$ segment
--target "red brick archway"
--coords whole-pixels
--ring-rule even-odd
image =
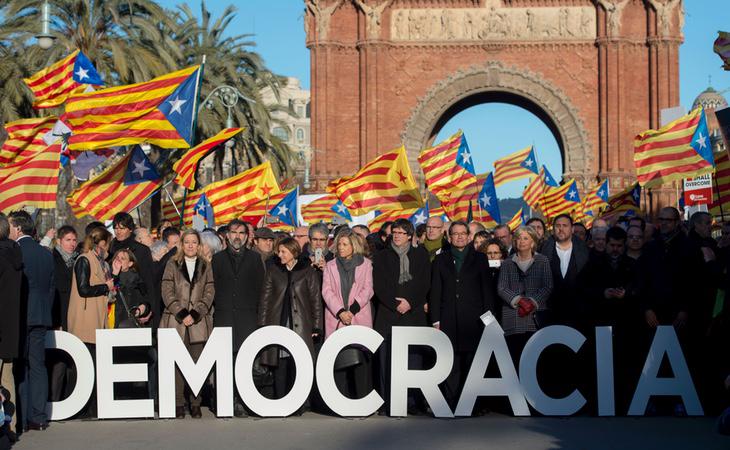
[[[430,143],[441,125],[451,116],[476,103],[504,100],[526,108],[542,119],[554,133],[563,153],[564,173],[590,184],[597,176],[610,178],[614,190],[633,182],[632,146],[635,133],[658,126],[660,110],[679,104],[678,48],[682,41],[683,12],[680,0],[373,0],[306,0],[307,45],[311,52],[312,108],[313,190],[322,190],[329,179],[351,173],[376,155],[405,143],[413,163],[419,150]]]

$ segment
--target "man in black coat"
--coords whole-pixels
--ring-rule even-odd
[[[448,231],[451,243],[449,250],[436,255],[432,265],[430,300],[430,316],[434,326],[442,331],[449,337],[454,349],[454,362],[452,371],[446,381],[446,397],[454,408],[459,397],[461,387],[466,378],[481,337],[483,326],[480,316],[492,308],[494,291],[487,258],[483,253],[474,250],[468,239],[469,228],[465,222],[457,221],[451,223]]]
[[[373,327],[386,339],[379,349],[380,361],[380,370],[381,394],[388,405],[390,382],[390,342],[393,326],[427,326],[427,321],[424,309],[430,284],[430,265],[428,253],[423,247],[414,247],[410,245],[415,229],[408,219],[397,219],[392,226],[392,240],[389,246],[378,252],[373,259],[373,281],[375,296],[378,306]],[[409,353],[409,367],[416,370],[422,366],[422,355],[416,351]],[[417,414],[415,398],[409,394],[408,403],[409,414]]]
[[[135,224],[131,215],[122,211],[114,216],[112,225],[115,237],[112,241],[110,248],[108,260],[110,265],[117,250],[125,249],[129,249],[134,255],[137,261],[138,267],[148,293],[154,293],[160,289],[160,285],[155,285],[154,272],[154,264],[150,248],[136,241],[134,236]],[[156,294],[149,296],[154,298]]]
[[[226,236],[228,243],[227,248],[213,256],[212,262],[215,290],[215,295],[214,299],[215,309],[213,317],[215,327],[232,327],[234,359],[242,343],[257,327],[257,306],[260,298],[265,272],[264,266],[258,254],[246,248],[247,234],[246,224],[235,218],[229,224]],[[245,411],[242,400],[236,395],[234,401],[234,414],[238,417],[245,416]]]
[[[23,262],[23,256],[18,244],[8,238],[10,230],[8,219],[4,214],[0,213],[0,286],[2,290],[0,297],[0,385],[7,388],[14,402],[18,402],[15,395],[15,380],[13,374],[13,362],[19,355],[19,349],[21,289]],[[13,413],[9,431],[14,435],[16,423],[16,416]]]
[[[44,430],[49,423],[45,408],[48,395],[48,382],[45,364],[45,343],[46,333],[52,324],[52,310],[55,294],[54,265],[53,258],[50,252],[38,244],[31,236],[35,229],[33,221],[26,211],[16,211],[9,214],[10,238],[16,240],[21,249],[23,257],[23,275],[21,289],[21,303],[26,309],[25,323],[25,327],[21,327],[25,338],[20,340],[24,345],[20,363],[20,367],[16,368],[16,375],[20,374],[18,407],[20,407],[23,429],[36,430]]]

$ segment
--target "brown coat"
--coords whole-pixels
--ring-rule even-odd
[[[82,297],[79,292],[79,278],[75,269],[72,279],[68,311],[68,331],[86,343],[95,344],[95,330],[107,328],[107,317],[108,295]],[[81,258],[85,258],[89,265],[88,282],[89,287],[105,286],[106,280],[105,271],[95,253],[89,251],[79,256],[77,264]]]
[[[317,333],[322,337],[322,313],[321,276],[305,257],[297,263],[292,271],[288,271],[286,267],[277,262],[271,265],[266,273],[262,294],[258,309],[258,326],[281,325],[282,309],[287,293],[287,286],[289,288],[291,307],[291,322],[288,326],[299,335],[307,345],[312,355],[314,355],[314,346],[312,334]],[[278,352],[276,347],[270,347],[261,355],[261,364],[273,366],[278,366]]]
[[[214,281],[211,265],[202,258],[197,258],[192,281],[189,277],[184,260],[179,263],[172,259],[167,264],[162,278],[161,293],[165,308],[162,314],[160,328],[176,328],[182,339],[184,339],[186,326],[181,323],[187,315],[191,315],[195,323],[188,328],[190,343],[205,343],[213,330],[212,313],[212,306],[214,295]]]

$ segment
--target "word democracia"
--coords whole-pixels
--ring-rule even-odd
[[[340,393],[334,382],[333,365],[338,353],[348,345],[357,345],[374,353],[385,339],[370,327],[350,326],[338,330],[325,341],[315,363],[304,341],[294,331],[278,326],[269,326],[257,330],[244,341],[233,362],[232,329],[227,327],[214,329],[197,363],[193,361],[176,331],[172,329],[159,329],[157,339],[159,379],[159,417],[172,419],[175,415],[175,367],[179,368],[193,392],[199,393],[211,370],[215,368],[218,417],[232,417],[234,380],[240,396],[251,410],[262,417],[284,417],[292,414],[304,404],[315,381],[322,398],[335,413],[344,416],[368,416],[377,411],[385,401],[375,390],[360,399],[351,399]],[[528,404],[542,415],[573,415],[585,405],[586,399],[577,388],[565,398],[551,398],[540,389],[536,372],[537,362],[544,349],[553,345],[564,345],[577,353],[587,338],[575,329],[559,325],[546,327],[536,332],[527,343],[519,360],[519,376],[510,356],[502,329],[488,312],[483,318],[485,325],[477,351],[455,411],[451,410],[438,386],[450,373],[454,358],[452,344],[444,333],[431,327],[393,327],[391,343],[391,371],[390,414],[398,417],[407,415],[407,389],[420,389],[436,417],[470,416],[479,396],[507,396],[515,416],[530,416]],[[114,383],[148,381],[147,363],[114,364],[112,357],[114,347],[152,346],[151,329],[116,329],[96,331],[96,371],[87,347],[73,335],[60,331],[48,332],[47,347],[65,351],[75,360],[78,378],[74,391],[65,400],[50,403],[51,420],[63,420],[77,414],[89,400],[96,380],[98,417],[102,419],[154,417],[153,399],[115,400]],[[656,395],[681,396],[689,415],[702,415],[703,411],[673,327],[659,326],[656,332],[628,411],[628,415],[643,415],[650,397]],[[270,399],[262,395],[253,383],[252,367],[259,352],[269,345],[281,346],[289,352],[296,363],[296,379],[292,388],[283,399]],[[611,327],[595,327],[598,415],[615,416],[612,332]],[[427,346],[434,350],[436,357],[434,366],[425,370],[408,369],[408,353],[411,346]],[[493,354],[501,375],[497,378],[484,378],[486,368]],[[672,369],[673,378],[658,377],[659,366],[665,355]]]

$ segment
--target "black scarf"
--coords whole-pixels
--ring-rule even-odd
[[[355,274],[356,268],[364,262],[364,256],[357,254],[348,259],[345,259],[340,257],[336,257],[336,263],[340,279],[342,298],[343,296],[344,309],[349,311],[349,297],[355,278]]]

